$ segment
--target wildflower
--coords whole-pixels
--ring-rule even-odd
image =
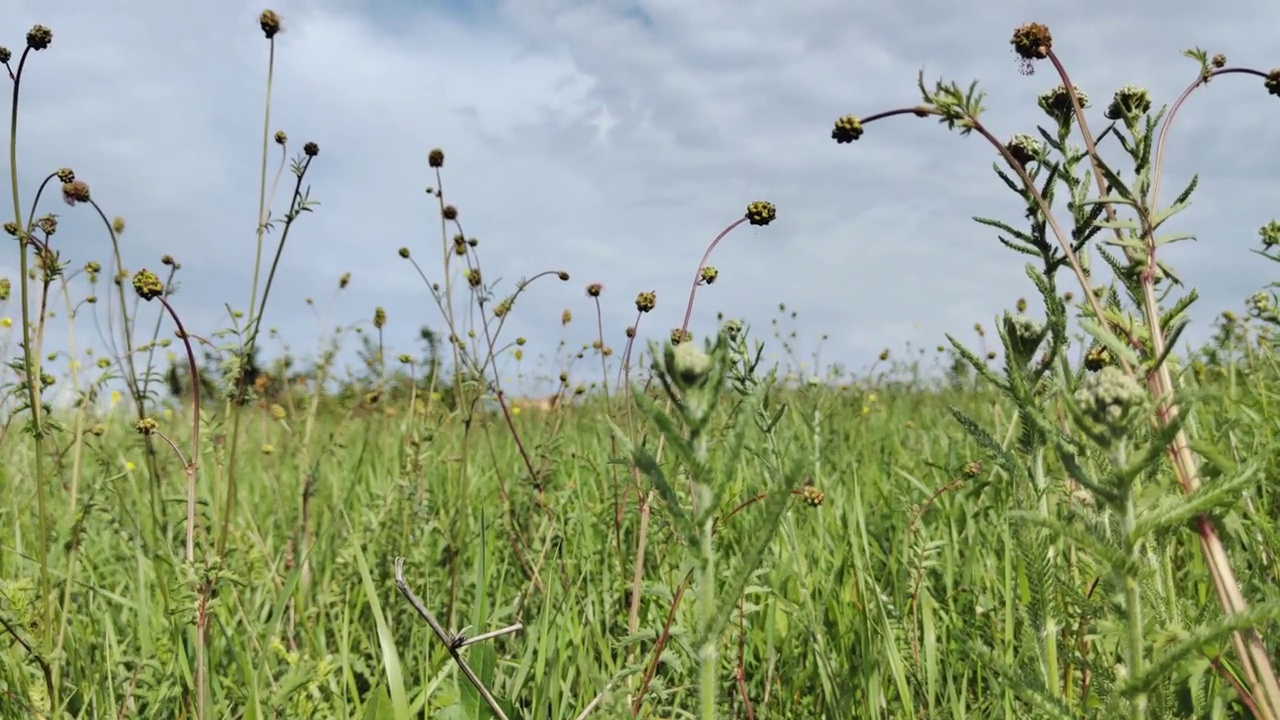
[[[766,201],[754,201],[747,206],[746,215],[750,224],[758,226],[764,226],[770,224],[776,217],[776,209],[774,205]]]
[[[712,266],[703,266],[699,272],[699,277],[701,282],[707,285],[713,284],[718,277],[718,270]]]
[[[804,502],[811,507],[815,508],[821,506],[825,500],[825,493],[814,485],[805,485],[798,493]]]
[[[480,288],[482,284],[482,276],[479,268],[471,268],[465,272],[465,276],[468,283],[471,288]]]
[[[587,286],[586,292],[588,297],[597,298],[601,295],[603,288],[602,283],[592,283]]]
[[[282,130],[275,132],[274,141],[279,145],[283,146],[287,144],[287,134]]]
[[[0,46],[0,64],[7,64],[11,58],[11,52],[7,47]]]
[[[1096,372],[1109,365],[1113,364],[1113,359],[1109,350],[1104,346],[1095,343],[1086,353],[1084,361],[1084,365],[1086,369],[1092,372]]]
[[[1261,243],[1264,248],[1272,248],[1280,243],[1280,223],[1273,220],[1259,229],[1259,234]]]
[[[1264,82],[1264,86],[1270,95],[1280,96],[1280,69],[1274,69],[1268,73]]]
[[[34,51],[39,51],[45,49],[51,44],[52,38],[52,32],[48,27],[36,24],[27,32],[26,39],[28,48]]]
[[[73,206],[78,202],[88,202],[91,196],[89,186],[83,181],[79,180],[63,183],[62,189],[64,201],[69,205]]]
[[[1221,69],[1226,65],[1226,56],[1221,53],[1217,53],[1211,57],[1211,65],[1216,68]]]
[[[512,415],[518,415],[522,411],[520,406],[514,404],[510,409]]]
[[[1087,377],[1073,397],[1087,418],[1102,427],[1112,442],[1121,439],[1127,434],[1131,417],[1145,399],[1145,390],[1130,374],[1114,366],[1109,366]]]
[[[964,464],[961,469],[961,473],[964,477],[972,479],[978,476],[982,470],[982,464],[978,461],[974,460]]]
[[[147,436],[153,435],[158,429],[158,422],[153,418],[145,417],[138,420],[135,424],[135,428],[139,434]]]
[[[837,120],[830,136],[840,144],[850,143],[861,138],[864,132],[861,121],[855,116],[851,115],[847,115]]]
[[[155,274],[147,270],[143,269],[136,273],[133,280],[133,287],[138,296],[144,300],[149,301],[164,294],[164,285]]]
[[[266,9],[260,15],[259,20],[260,26],[266,38],[270,40],[281,31],[281,20],[278,14],[274,10]]]
[[[400,257],[404,259],[410,258],[410,249],[406,247],[401,247],[398,252]]]
[[[71,168],[63,167],[56,171],[55,175],[61,183],[72,183],[75,179],[75,173]]]
[[[385,309],[379,305],[375,310],[373,318],[373,324],[376,329],[382,329],[385,325],[387,321],[387,315]]]
[[[125,468],[127,472],[132,472],[136,469],[136,465],[131,461],[125,460]]]
[[[1149,112],[1151,107],[1151,101],[1147,90],[1133,85],[1126,85],[1115,93],[1112,100],[1104,114],[1107,119],[1118,120],[1136,118]]]
[[[445,220],[453,221],[457,219],[458,215],[458,211],[456,207],[452,205],[446,205],[442,210],[442,214]]]
[[[1070,94],[1064,85],[1059,85],[1038,96],[1038,105],[1046,114],[1060,124],[1069,123],[1074,116],[1074,107],[1072,103]],[[1082,109],[1089,107],[1089,100],[1088,95],[1077,87],[1073,86],[1076,97]]]
[[[21,232],[20,228],[17,223],[10,221],[6,221],[3,226],[5,232],[10,236],[17,237]]]
[[[561,281],[568,281],[570,278],[569,272],[561,270],[556,272],[557,278]]]
[[[878,357],[880,362],[887,361],[890,357],[890,351],[887,347],[886,349],[882,350]]]
[[[278,421],[283,421],[287,415],[285,408],[279,404],[272,404],[269,409],[272,418]]]
[[[126,227],[124,218],[121,216],[115,216],[111,223],[112,230],[117,236],[124,232]]]
[[[1006,148],[1016,161],[1023,165],[1041,157],[1043,153],[1043,147],[1039,140],[1029,134],[1018,133],[1006,144]]]
[[[567,325],[572,321],[572,314],[570,310],[566,309],[562,313],[561,320],[562,326]]]
[[[639,312],[643,313],[647,313],[653,310],[656,306],[656,291],[648,291],[639,293],[636,299],[636,306]]]
[[[318,144],[314,142],[308,142],[304,144],[303,151],[307,157],[312,158],[318,155],[319,149]]]
[[[438,148],[433,148],[428,154],[428,165],[432,168],[439,168],[443,167],[445,157],[442,149]]]
[[[673,328],[671,332],[670,339],[673,345],[683,344],[684,342],[692,339],[692,335],[689,331],[683,330],[680,328]]]
[[[261,453],[265,455],[270,455],[274,453],[275,449],[273,445],[269,443],[263,443],[260,448]]]
[[[339,289],[345,289],[349,284],[351,276],[351,272],[345,272],[340,276],[339,285]]]
[[[712,358],[694,343],[679,343],[669,350],[668,365],[673,375],[682,387],[690,388],[699,386],[706,381],[709,376],[712,365]]]

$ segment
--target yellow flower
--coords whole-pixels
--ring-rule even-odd
[[[173,417],[173,412],[171,408],[165,408],[163,412],[163,417],[167,420],[171,420]]]
[[[125,460],[125,468],[127,472],[132,472],[136,469],[136,465],[131,461]]]
[[[110,397],[110,405],[113,407],[122,401],[122,394],[117,390],[112,390]]]
[[[7,328],[12,327],[12,319],[8,317],[0,318],[0,327]]]
[[[511,409],[511,413],[512,415],[516,415],[520,413],[522,409],[518,406],[512,406]]]

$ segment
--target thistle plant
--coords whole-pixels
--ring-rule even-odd
[[[1017,28],[1010,41],[1024,75],[1031,75],[1040,61],[1048,60],[1059,83],[1037,99],[1050,124],[1002,142],[984,119],[983,94],[975,83],[966,88],[942,80],[929,87],[920,73],[918,105],[861,117],[850,115],[836,121],[831,138],[842,144],[862,140],[870,123],[896,116],[932,117],[963,136],[979,135],[999,156],[993,172],[1025,204],[1025,227],[985,217],[974,220],[997,230],[1001,244],[1035,260],[1025,269],[1043,299],[1044,322],[1007,314],[997,326],[1005,350],[1002,373],[951,337],[956,352],[1011,402],[1016,414],[1003,435],[954,410],[957,419],[995,461],[1008,484],[1001,489],[1034,548],[1059,543],[1073,549],[1056,562],[1061,577],[1079,578],[1093,569],[1118,599],[1122,640],[1117,646],[1118,666],[1096,663],[1089,648],[1055,629],[1087,621],[1049,600],[1037,605],[1041,667],[1033,671],[1004,666],[989,648],[974,644],[973,652],[1002,669],[1002,678],[1028,711],[1047,718],[1095,717],[1094,706],[1111,716],[1137,718],[1173,716],[1177,684],[1188,681],[1187,660],[1229,637],[1240,667],[1238,680],[1219,669],[1218,683],[1233,688],[1239,700],[1259,718],[1280,718],[1280,690],[1269,653],[1255,627],[1280,613],[1272,603],[1249,608],[1213,518],[1257,482],[1248,464],[1204,484],[1200,461],[1186,426],[1188,398],[1177,390],[1169,357],[1197,297],[1159,257],[1161,248],[1190,237],[1169,231],[1165,224],[1187,206],[1198,181],[1195,177],[1167,206],[1159,201],[1169,127],[1191,93],[1219,77],[1232,74],[1261,78],[1266,92],[1280,96],[1280,73],[1226,66],[1226,57],[1195,49],[1184,53],[1198,65],[1195,78],[1170,107],[1155,108],[1148,91],[1128,84],[1115,92],[1104,110],[1105,126],[1095,135],[1088,95],[1074,85],[1058,55],[1049,27],[1033,22]],[[1185,524],[1193,529],[1223,615],[1195,628],[1169,628],[1180,635],[1175,643],[1155,644],[1148,608],[1175,602],[1178,584],[1168,563],[1151,563],[1155,543]],[[1067,326],[1073,319],[1088,336],[1090,358],[1083,367],[1071,367]],[[1094,503],[1087,507],[1058,496],[1055,471],[1068,477],[1066,489],[1083,488]],[[1064,269],[1080,287],[1081,300],[1068,307],[1057,284]],[[1112,272],[1110,284],[1100,284],[1091,261],[1100,257]],[[1166,478],[1170,469],[1180,495],[1144,484]],[[1090,691],[1109,690],[1095,701]],[[1092,560],[1075,560],[1077,549]]]

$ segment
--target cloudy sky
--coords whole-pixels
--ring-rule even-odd
[[[563,309],[572,309],[571,346],[591,340],[595,329],[585,284],[604,283],[606,341],[620,350],[637,291],[657,290],[658,306],[641,333],[659,337],[681,322],[693,272],[708,242],[753,200],[766,199],[779,208],[773,226],[738,228],[716,251],[720,281],[700,292],[691,329],[704,337],[720,311],[749,321],[767,338],[780,301],[795,311],[800,353],[807,356],[827,333],[822,362],[867,367],[882,348],[934,347],[948,330],[965,335],[1032,291],[1023,264],[970,216],[1020,218],[1018,202],[991,173],[991,147],[911,116],[871,126],[858,144],[837,146],[829,137],[834,119],[917,103],[915,75],[981,82],[988,94],[986,122],[1002,139],[1045,122],[1033,99],[1059,82],[1045,63],[1033,77],[1021,76],[1007,41],[1014,27],[1031,20],[1047,23],[1076,84],[1094,97],[1096,128],[1110,93],[1129,82],[1150,88],[1157,103],[1172,101],[1197,70],[1179,51],[1196,45],[1228,55],[1229,63],[1266,69],[1279,63],[1271,33],[1251,31],[1280,22],[1280,6],[1258,0],[1205,4],[1177,0],[1156,15],[1139,5],[1086,0],[1044,2],[1033,16],[1013,3],[702,0],[529,0],[431,3],[280,0],[272,128],[288,132],[292,154],[308,139],[322,148],[307,177],[318,212],[303,217],[290,236],[266,321],[306,355],[327,326],[367,319],[376,305],[387,307],[392,351],[412,350],[419,325],[441,326],[438,310],[398,248],[408,246],[438,281],[440,233],[426,157],[433,146],[446,150],[446,194],[479,244],[486,273],[506,293],[517,279],[547,269],[567,269],[571,282],[540,281],[523,297],[506,333],[530,338],[530,358],[555,351]],[[252,270],[268,44],[256,23],[263,4],[141,0],[59,4],[21,0],[5,14],[0,43],[18,52],[32,23],[53,28],[53,46],[30,59],[22,88],[19,165],[24,205],[45,173],[72,166],[108,213],[125,217],[124,254],[128,268],[156,267],[165,252],[182,262],[182,287],[174,302],[193,331],[206,334],[226,324],[224,303],[245,308]],[[1270,282],[1273,268],[1251,254],[1258,226],[1278,215],[1276,103],[1254,78],[1218,80],[1186,106],[1167,150],[1166,200],[1198,170],[1201,188],[1178,228],[1200,236],[1166,255],[1203,294],[1192,337],[1205,338],[1210,318]],[[44,207],[63,216],[57,243],[72,266],[108,259],[107,240],[84,207],[67,208],[55,194]],[[342,272],[353,279],[325,323],[304,302],[310,296],[325,308]],[[92,324],[81,328],[79,344],[92,340]],[[9,254],[0,268],[11,276],[16,259]]]

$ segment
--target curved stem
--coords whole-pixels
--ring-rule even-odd
[[[695,272],[694,279],[691,289],[684,319],[681,329],[681,341],[686,336],[694,305],[697,289],[700,283],[702,271],[711,254],[723,238],[737,227],[748,220],[745,215],[732,223],[719,233],[707,248]]]

